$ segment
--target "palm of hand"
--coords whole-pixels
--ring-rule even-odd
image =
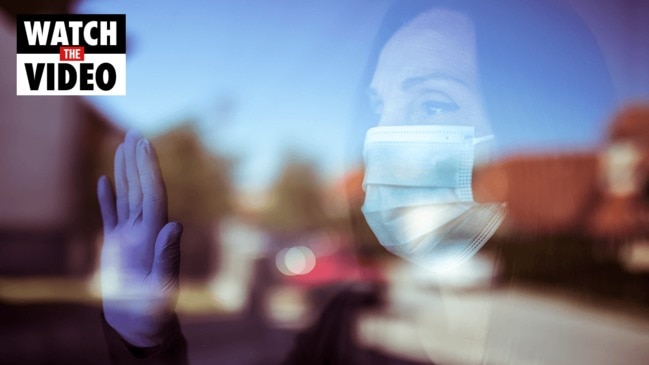
[[[143,347],[155,346],[165,339],[165,327],[172,318],[178,287],[179,243],[182,228],[176,223],[167,223],[166,193],[153,147],[137,133],[129,131],[123,144],[118,147],[115,157],[115,198],[108,179],[103,176],[99,181],[98,192],[104,226],[104,242],[101,258],[101,278],[104,312],[107,321],[125,340],[133,345]]]

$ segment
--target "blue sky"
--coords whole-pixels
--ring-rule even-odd
[[[297,155],[313,162],[327,179],[336,179],[357,160],[349,147],[362,142],[363,134],[357,130],[351,134],[353,103],[359,89],[359,82],[375,32],[387,6],[387,0],[337,0],[315,1],[278,0],[202,1],[125,1],[84,0],[76,10],[83,13],[125,13],[127,17],[127,97],[96,97],[91,100],[117,124],[126,128],[135,127],[152,137],[187,119],[196,120],[206,146],[223,155],[234,157],[238,162],[235,173],[235,183],[243,189],[262,189],[272,182],[287,153]],[[560,100],[559,104],[548,105],[548,110],[559,108],[568,111],[569,123],[555,124],[536,118],[537,128],[529,128],[533,113],[525,110],[517,111],[518,118],[498,135],[502,147],[500,152],[560,145],[575,149],[591,148],[602,140],[606,123],[594,124],[581,118],[580,105],[572,100]],[[560,85],[544,83],[548,75],[540,74],[530,78],[536,87],[524,89],[532,95],[552,95],[563,89]]]
[[[285,155],[293,153],[314,161],[327,177],[335,178],[346,168],[345,155],[352,104],[374,32],[384,9],[381,1],[274,1],[262,0],[228,1],[111,1],[87,0],[80,3],[78,11],[84,13],[127,13],[127,97],[96,97],[91,100],[119,126],[140,128],[147,135],[157,134],[188,118],[197,120],[207,145],[222,154],[237,157],[241,163],[235,176],[241,188],[261,188],[272,180]],[[231,113],[222,114],[223,105],[230,105]]]

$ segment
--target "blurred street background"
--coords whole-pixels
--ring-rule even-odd
[[[387,362],[399,364],[647,364],[649,360],[649,52],[649,4],[642,1],[567,1],[583,17],[604,53],[619,103],[606,119],[593,144],[560,151],[545,149],[504,154],[495,162],[475,170],[473,186],[477,197],[508,202],[508,221],[477,257],[454,271],[441,274],[419,270],[386,252],[375,239],[359,210],[363,202],[361,156],[364,129],[352,123],[353,106],[372,39],[389,1],[292,2],[287,0],[228,2],[105,2],[96,0],[0,1],[0,312],[0,364],[103,364],[109,361],[101,327],[101,296],[97,274],[102,232],[94,185],[101,174],[111,175],[113,153],[128,128],[139,128],[158,150],[168,192],[170,218],[183,222],[181,292],[177,308],[192,364],[279,364],[293,346],[297,334],[317,321],[326,304],[341,292],[370,282],[382,287],[384,304],[359,312],[355,322],[342,324],[355,340],[354,345]],[[127,13],[127,96],[110,98],[22,97],[15,96],[15,13]]]

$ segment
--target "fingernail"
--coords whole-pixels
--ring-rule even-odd
[[[138,147],[142,148],[144,151],[148,153],[150,149],[150,144],[148,140],[143,138],[138,141]]]
[[[182,233],[183,232],[183,228],[181,224],[177,222],[172,222],[172,231],[171,236],[174,241],[178,239]]]

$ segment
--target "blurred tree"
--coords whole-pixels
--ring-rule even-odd
[[[324,204],[324,191],[322,179],[314,168],[313,164],[291,155],[287,160],[281,173],[271,188],[269,195],[269,202],[263,214],[262,220],[269,228],[286,232],[295,232],[319,228],[327,222]]]
[[[184,227],[182,250],[181,278],[206,278],[215,270],[218,246],[216,229],[218,221],[232,211],[233,191],[230,176],[231,164],[229,160],[210,153],[203,146],[192,122],[188,121],[176,128],[154,139],[153,143],[157,150],[167,190],[170,220],[180,221]]]
[[[158,153],[169,198],[169,207],[170,217],[187,223],[198,224],[211,223],[230,213],[232,206],[232,188],[230,178],[230,162],[224,158],[208,153],[202,145],[191,123],[187,121],[180,126],[154,139],[154,144]]]

